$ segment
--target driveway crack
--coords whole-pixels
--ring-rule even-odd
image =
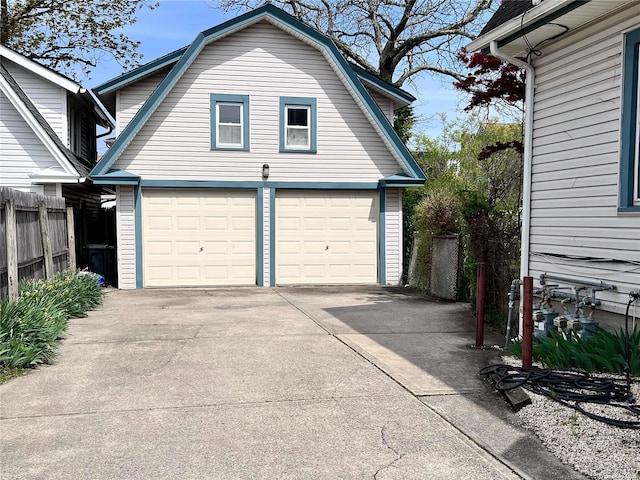
[[[385,470],[392,467],[403,458],[406,454],[401,453],[389,443],[387,439],[386,434],[387,427],[383,426],[381,429],[381,438],[383,445],[393,452],[397,456],[393,460],[384,466],[380,468],[374,473],[373,478],[374,480],[378,480],[378,475]]]

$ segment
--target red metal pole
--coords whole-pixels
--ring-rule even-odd
[[[480,262],[477,266],[477,281],[476,304],[476,340],[475,347],[482,347],[484,342],[484,332],[485,310],[486,277],[486,263]]]
[[[528,276],[523,278],[523,321],[522,344],[522,368],[532,368],[533,332],[533,277]]]

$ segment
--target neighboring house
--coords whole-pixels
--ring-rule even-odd
[[[76,239],[79,263],[82,264],[83,244],[101,239],[91,239],[100,208],[100,194],[103,188],[92,185],[88,175],[96,163],[96,124],[109,130],[114,128],[107,113],[91,92],[75,82],[0,44],[0,185],[23,191],[65,198],[67,206],[73,207],[76,218]]]
[[[604,0],[581,1],[571,0],[507,1],[502,4],[479,37],[466,48],[471,52],[482,51],[507,59],[511,57],[527,58],[527,81],[524,198],[521,274],[538,278],[542,273],[585,282],[603,282],[615,285],[617,290],[598,293],[605,310],[623,312],[631,291],[640,289],[640,226],[639,119],[638,103],[640,39],[640,1]]]
[[[425,183],[423,173],[392,128],[393,111],[414,101],[412,96],[347,63],[331,40],[273,6],[266,5],[203,32],[188,46],[94,88],[116,120],[117,139],[90,175],[96,184],[116,185],[119,287],[246,285],[399,283],[402,267],[402,188]]]

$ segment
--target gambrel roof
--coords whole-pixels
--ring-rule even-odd
[[[353,66],[347,62],[331,39],[269,3],[265,5],[200,33],[188,47],[177,50],[154,61],[141,68],[115,78],[97,87],[95,92],[101,95],[106,95],[132,82],[165,68],[171,69],[159,85],[120,134],[113,145],[89,175],[98,183],[109,183],[133,180],[128,172],[110,171],[112,166],[176,84],[205,46],[261,21],[266,21],[320,50],[338,74],[342,77],[351,93],[402,169],[403,173],[383,180],[389,185],[399,186],[420,185],[425,181],[424,174],[406,147],[367,90],[364,84],[371,84],[372,88],[383,92],[402,105],[406,105],[415,100],[413,96]]]

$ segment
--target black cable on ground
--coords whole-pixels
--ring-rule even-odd
[[[546,396],[595,420],[622,428],[640,429],[640,406],[629,403],[629,391],[627,385],[618,383],[614,380],[600,377],[596,377],[584,372],[535,368],[528,369],[502,364],[496,364],[481,369],[479,374],[490,376],[494,383],[497,390],[504,391],[520,387],[535,393]],[[626,415],[638,420],[622,420],[593,413],[587,409],[587,404],[606,405],[614,409],[623,410]]]

